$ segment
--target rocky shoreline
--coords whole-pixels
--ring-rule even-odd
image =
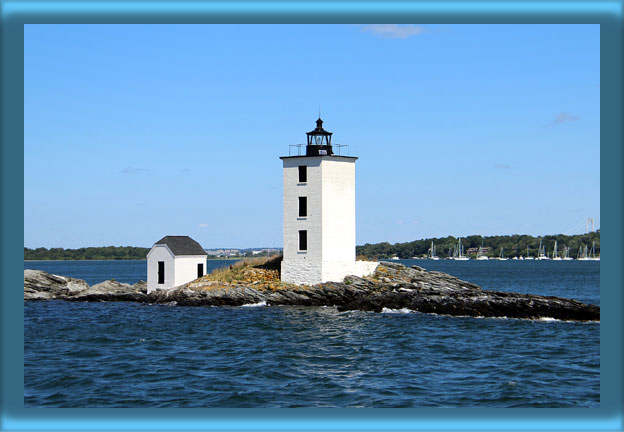
[[[371,277],[361,278],[349,275],[343,282],[331,282],[310,286],[302,286],[281,284],[226,282],[201,279],[169,290],[160,290],[147,294],[146,283],[141,281],[133,285],[111,281],[107,281],[91,286],[82,280],[51,274],[37,270],[24,270],[24,300],[39,300],[60,299],[70,301],[126,301],[157,304],[176,304],[182,306],[238,306],[260,304],[271,306],[285,305],[302,306],[332,306],[341,311],[356,310],[380,312],[384,309],[407,309],[418,312],[445,315],[479,317],[499,317],[533,319],[548,318],[569,321],[600,321],[600,307],[565,298],[483,290],[478,286],[441,272],[427,271],[417,266],[407,267],[399,263],[382,262]]]

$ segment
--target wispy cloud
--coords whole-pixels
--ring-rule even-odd
[[[179,170],[181,172],[186,172],[184,173],[188,172],[191,172],[191,169],[187,168],[184,168]]]
[[[498,163],[494,166],[498,169],[510,169],[513,167],[511,166],[506,164]]]
[[[425,28],[421,26],[413,24],[406,24],[402,25],[394,24],[371,24],[362,26],[362,31],[369,32],[386,38],[403,39],[426,32]]]
[[[204,223],[200,223],[202,224],[199,224],[199,228],[208,228],[209,226],[209,224]]]
[[[565,123],[576,121],[580,119],[580,117],[564,112],[560,112],[562,113],[557,114],[551,125],[559,125]]]
[[[127,167],[120,172],[123,174],[133,174],[149,172],[149,170],[148,169],[132,167]]]

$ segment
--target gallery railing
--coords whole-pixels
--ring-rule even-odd
[[[306,152],[305,147],[306,149],[306,144],[297,144],[293,145],[289,145],[289,156],[305,156]],[[331,146],[334,155],[343,156],[349,156],[349,145],[333,144]]]

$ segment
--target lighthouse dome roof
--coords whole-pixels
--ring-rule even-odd
[[[332,135],[332,133],[325,130],[322,126],[323,122],[321,118],[319,117],[316,122],[317,126],[313,131],[307,132],[307,135]]]

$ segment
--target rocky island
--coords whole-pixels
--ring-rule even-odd
[[[184,285],[167,290],[160,290],[147,294],[146,283],[141,281],[133,285],[111,281],[107,281],[91,286],[82,280],[51,274],[37,270],[24,270],[24,300],[37,300],[60,299],[70,301],[127,301],[158,304],[176,304],[182,306],[236,306],[251,305],[332,306],[341,311],[356,310],[380,312],[385,309],[407,309],[418,312],[457,316],[484,317],[499,317],[533,319],[547,318],[575,321],[600,321],[600,307],[574,300],[558,297],[483,290],[478,286],[441,272],[427,271],[417,266],[407,267],[399,263],[381,262],[370,277],[347,276],[343,282],[330,282],[309,286],[281,283],[279,277],[279,265],[281,257],[274,258],[255,263],[242,261],[229,268],[217,270],[210,274]]]

